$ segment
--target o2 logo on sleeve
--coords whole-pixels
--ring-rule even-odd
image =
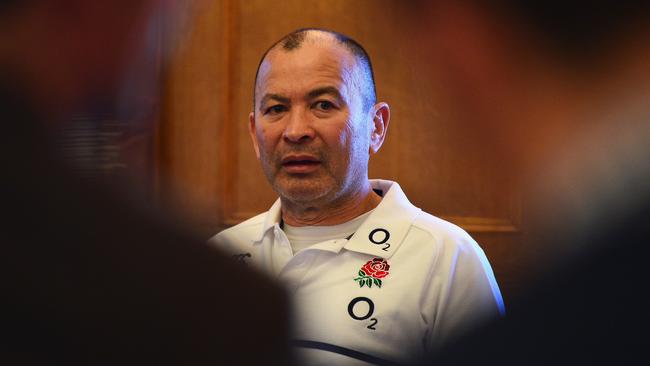
[[[376,318],[371,318],[374,313],[374,302],[370,299],[366,297],[357,297],[352,299],[348,305],[348,313],[352,319],[359,321],[363,321],[369,319],[370,321],[366,328],[372,330],[376,330],[375,326],[377,325],[378,321]]]
[[[381,228],[376,228],[370,232],[368,237],[371,242],[376,245],[385,245],[381,249],[387,252],[391,245],[388,242],[390,235],[389,231],[385,229]]]

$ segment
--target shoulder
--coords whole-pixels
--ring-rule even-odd
[[[383,220],[390,221],[385,225],[396,227],[401,227],[405,228],[409,224],[407,238],[415,239],[421,242],[435,243],[451,245],[457,245],[472,246],[477,244],[466,231],[454,224],[423,211],[410,202],[398,183],[385,180],[372,180],[373,188],[382,190],[385,194],[384,198],[381,205],[381,216]]]
[[[238,243],[242,244],[245,243],[250,243],[255,237],[259,235],[264,223],[264,221],[268,212],[264,212],[222,231],[211,237],[208,241],[211,244],[220,246]]]
[[[486,311],[493,315],[504,314],[503,300],[490,264],[483,250],[479,245],[465,230],[454,224],[425,212],[421,212],[412,224],[411,235],[421,237],[418,241],[413,244],[423,245],[431,255],[432,264],[430,268],[430,276],[434,279],[442,280],[449,286],[447,296],[448,308],[460,314],[469,312],[477,313],[466,317],[473,317]],[[432,281],[432,285],[440,282]]]
[[[413,222],[407,238],[410,243],[406,246],[411,250],[415,250],[423,255],[427,254],[435,264],[436,269],[443,271],[449,270],[460,271],[483,271],[490,267],[488,260],[484,251],[474,238],[463,229],[452,223],[422,211]]]
[[[455,247],[467,249],[481,249],[475,241],[465,230],[454,224],[425,212],[421,211],[419,215],[415,219],[412,224],[413,231],[418,232],[422,235],[428,236],[433,243],[447,247]]]

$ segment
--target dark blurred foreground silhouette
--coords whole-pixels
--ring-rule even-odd
[[[287,338],[289,304],[283,291],[270,280],[241,266],[180,229],[173,220],[156,214],[108,185],[89,183],[56,156],[52,134],[73,110],[83,107],[89,100],[114,94],[131,55],[140,44],[150,14],[164,10],[165,3],[152,1],[4,1],[0,7],[0,107],[2,118],[0,153],[2,172],[2,251],[0,258],[1,313],[0,318],[0,365],[36,364],[149,365],[168,364],[191,365],[229,365],[290,364]]]
[[[650,325],[647,263],[650,258],[650,17],[650,2],[614,1],[478,2],[432,1],[407,4],[415,46],[426,53],[427,67],[446,94],[452,112],[481,136],[492,141],[505,161],[524,176],[528,202],[534,218],[535,242],[525,261],[532,274],[523,294],[509,304],[509,314],[458,341],[440,353],[423,360],[422,364],[440,365],[499,364],[545,365],[550,364],[627,364],[648,359]]]

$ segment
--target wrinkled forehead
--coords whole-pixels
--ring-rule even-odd
[[[255,93],[258,97],[265,93],[281,93],[309,87],[318,84],[338,84],[333,86],[350,90],[360,82],[360,77],[356,58],[342,45],[332,42],[316,43],[306,40],[298,49],[288,50],[277,47],[269,52],[260,66],[258,73]]]

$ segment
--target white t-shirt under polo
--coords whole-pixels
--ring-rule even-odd
[[[314,244],[330,240],[341,239],[346,239],[352,236],[370,214],[372,210],[342,224],[327,226],[293,226],[283,223],[282,227],[291,245],[294,254]]]

